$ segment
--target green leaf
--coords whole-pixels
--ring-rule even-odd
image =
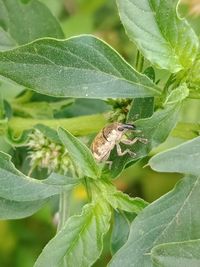
[[[8,51],[0,52],[0,75],[39,93],[60,97],[91,98],[97,98],[144,97],[158,95],[160,93],[156,85],[144,75],[137,72],[127,63],[122,59],[116,51],[96,37],[88,35],[84,35],[62,41],[53,39],[42,39],[16,49]]]
[[[7,142],[12,145],[16,147],[23,146],[28,142],[29,136],[31,134],[32,130],[30,129],[31,130],[26,130],[21,133],[21,135],[16,137],[14,136],[11,128],[7,128],[6,134],[5,137]]]
[[[121,19],[122,22],[130,39],[135,42],[138,48],[148,60],[158,67],[164,69],[166,69],[173,73],[185,68],[188,68],[193,62],[197,54],[199,43],[197,36],[185,19],[180,19],[177,14],[177,4],[178,0],[165,0],[161,1],[155,0],[146,0],[142,1],[134,0],[117,0],[118,7]]]
[[[127,241],[130,229],[130,223],[128,219],[125,214],[117,212],[115,212],[114,215],[114,222],[112,230],[111,241],[111,250],[112,254],[115,254],[126,242]]]
[[[92,183],[91,186],[92,194],[93,194],[92,198],[98,200],[101,192],[103,199],[105,199],[115,210],[119,209],[124,211],[138,214],[140,212],[148,205],[148,203],[142,199],[138,198],[132,198],[128,195],[122,192],[117,190],[116,188],[109,179],[104,179],[103,174],[101,178]]]
[[[81,215],[75,216],[70,217],[62,229],[46,246],[43,250],[36,262],[34,267],[42,267],[46,266],[51,267],[59,267],[62,260],[65,257],[66,266],[71,267],[90,267],[98,259],[101,254],[103,245],[103,237],[107,232],[109,228],[110,224],[111,212],[110,208],[107,203],[100,201],[97,203],[92,203],[85,206]]]
[[[47,200],[27,201],[19,202],[2,198],[0,198],[0,220],[17,219],[24,218],[30,216],[38,211],[47,201]]]
[[[44,119],[53,119],[55,111],[63,109],[61,108],[63,107],[71,104],[75,101],[71,99],[66,99],[68,100],[64,100],[55,102],[49,102],[41,101],[37,102],[35,101],[33,102],[23,103],[16,101],[12,101],[12,103],[11,103],[14,115],[17,116],[33,118]]]
[[[165,102],[164,102],[163,106],[167,105],[171,105],[175,104],[179,102],[181,102],[188,97],[189,93],[189,90],[186,83],[184,83],[182,84],[174,90],[172,91],[171,92],[166,98]]]
[[[42,134],[53,142],[59,144],[61,144],[61,141],[56,130],[49,127],[45,125],[41,124],[36,124],[34,128],[40,131]]]
[[[154,99],[153,97],[150,97],[146,98],[137,98],[133,99],[132,103],[131,104],[130,110],[127,117],[127,122],[133,122],[136,120],[144,118],[150,117],[153,115],[154,107]]]
[[[8,49],[10,49],[16,45],[16,43],[12,39],[7,32],[5,32],[1,27],[0,29],[0,51]]]
[[[78,172],[79,177],[83,178],[84,176],[96,179],[99,177],[101,171],[92,154],[88,147],[85,145],[70,133],[62,128],[58,128],[58,134],[60,139],[67,149],[72,160],[76,168],[77,174]]]
[[[191,123],[179,122],[176,126],[172,133],[173,136],[176,137],[183,139],[191,139],[196,137],[199,136],[200,131],[200,127],[199,123]]]
[[[0,152],[0,185],[1,183],[0,192],[0,197],[16,201],[32,201],[45,199],[49,197],[60,193],[65,190],[69,190],[75,186],[80,180],[68,178],[68,179],[64,177],[57,174],[51,174],[50,177],[45,180],[38,180],[26,176],[16,169],[11,160],[10,155]],[[51,185],[52,175],[58,177],[53,180],[58,179],[58,183],[56,185],[55,182]],[[60,180],[69,182],[63,186],[63,182]]]
[[[133,266],[131,267],[145,266],[152,267],[151,258],[151,252],[152,248],[160,244],[171,242],[178,242],[196,239],[200,237],[200,213],[197,211],[199,206],[200,198],[199,189],[200,191],[200,177],[187,176],[177,184],[177,186],[170,192],[151,204],[140,213],[132,223],[129,238],[127,242],[115,255],[108,267],[115,267],[122,266],[126,267]]]
[[[186,142],[171,149],[165,151],[156,155],[150,159],[149,164],[151,168],[157,171],[164,172],[174,172],[191,174],[198,175],[200,174],[200,137],[198,137]]]
[[[30,0],[27,4],[20,0],[0,0],[0,27],[3,27],[0,30],[0,37],[3,32],[4,41],[7,33],[7,41],[3,43],[1,38],[0,44],[0,48],[2,48],[2,44],[4,44],[4,50],[5,48],[9,49],[11,46],[15,45],[14,41],[18,44],[24,44],[32,41],[39,38],[45,37],[64,38],[62,30],[58,22],[53,16],[45,5],[40,2],[36,0]]]
[[[114,209],[118,209],[129,212],[136,213],[140,213],[148,204],[147,202],[139,198],[132,198],[130,197],[126,194],[119,191],[117,191],[112,193],[111,193],[106,196],[105,195],[106,199]]]
[[[82,179],[74,178],[58,174],[59,173],[51,173],[48,177],[48,178],[41,180],[43,184],[50,185],[60,186],[64,186],[63,190],[67,190],[72,188],[81,182],[82,182]]]
[[[156,76],[155,71],[153,67],[147,67],[144,71],[143,73],[147,76],[154,82],[156,81]]]
[[[199,54],[194,64],[190,70],[188,74],[187,81],[188,86],[190,89],[190,97],[193,98],[199,99],[200,97],[200,54]]]
[[[75,99],[75,103],[69,107],[68,108],[65,114],[70,117],[88,115],[103,113],[110,111],[110,106],[107,105],[106,101],[98,99],[88,99],[82,98],[84,99]],[[105,122],[106,124],[106,119]]]
[[[198,240],[191,240],[183,242],[178,242],[162,244],[157,246],[152,249],[151,253],[152,257],[153,267],[185,267],[183,266],[199,267],[200,265],[200,239],[196,239]]]

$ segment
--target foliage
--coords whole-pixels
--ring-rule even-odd
[[[58,219],[54,218],[57,228],[57,232],[44,248],[35,262],[34,267],[56,267],[93,266],[101,256],[106,246],[105,240],[111,239],[111,249],[112,258],[108,266],[153,266],[199,266],[200,217],[197,211],[199,200],[199,129],[198,120],[192,123],[185,121],[182,115],[183,106],[188,110],[187,102],[200,97],[199,58],[199,38],[186,19],[180,18],[178,11],[179,1],[137,0],[116,0],[121,21],[129,38],[138,47],[134,67],[128,62],[110,45],[100,38],[90,34],[85,34],[65,39],[68,34],[63,22],[63,31],[58,21],[44,4],[36,0],[0,0],[0,74],[2,78],[0,102],[0,134],[5,145],[0,154],[0,218],[3,220],[24,218],[34,214],[48,202],[56,211],[59,207]],[[151,204],[139,197],[132,197],[116,188],[115,181],[123,172],[125,168],[139,164],[142,159],[156,172],[181,173],[183,177],[174,189]],[[129,153],[119,156],[115,147],[111,152],[109,159],[111,165],[96,161],[89,147],[95,134],[112,121],[133,124],[138,130],[127,134],[128,139],[138,138],[140,140],[132,145],[125,144],[121,145],[123,151],[128,148],[136,154],[133,158]],[[82,188],[87,192],[87,203],[82,203],[77,215],[72,212],[70,200],[77,187]],[[84,17],[89,12],[95,12],[106,3],[102,0],[88,5],[88,10],[85,9],[84,1],[80,1],[77,19]],[[173,135],[188,140],[172,148],[164,148],[161,153],[159,146]],[[17,96],[11,98],[5,97],[5,93],[10,87],[3,80],[13,81],[15,90],[21,90]],[[66,7],[69,14],[77,8],[72,4]],[[110,4],[106,4],[109,11]]]

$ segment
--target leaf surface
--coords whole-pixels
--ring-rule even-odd
[[[3,32],[5,38],[7,36],[7,41],[3,43],[1,38],[0,45],[0,49],[2,48],[2,44],[4,44],[3,48],[9,49],[12,46],[14,46],[27,43],[39,38],[46,37],[63,38],[64,36],[61,27],[57,21],[45,5],[40,2],[36,0],[31,0],[26,3],[20,0],[0,0],[0,37]]]
[[[197,137],[173,148],[165,151],[156,155],[150,159],[149,164],[151,168],[157,171],[164,172],[174,172],[191,174],[198,175],[200,174],[200,137]]]
[[[163,69],[166,69],[173,73],[178,71],[184,68],[188,68],[193,62],[197,54],[199,43],[197,36],[185,19],[180,19],[177,14],[177,1],[169,0],[144,0],[140,1],[136,0],[117,0],[117,2],[121,20],[130,39],[135,42],[138,48],[148,60],[157,66]]]
[[[173,190],[148,206],[140,213],[132,223],[129,237],[127,242],[115,255],[108,267],[118,267],[122,266],[127,267],[137,267],[139,266],[152,267],[151,256],[151,252],[152,248],[160,244],[172,242],[179,242],[196,239],[200,238],[200,214],[197,210],[199,206],[200,196],[199,192],[200,188],[200,178],[193,176],[187,176],[177,184]]]
[[[58,134],[60,139],[67,149],[76,169],[77,173],[78,173],[79,177],[83,178],[84,176],[94,178],[92,179],[97,179],[100,174],[101,171],[92,154],[92,153],[86,145],[85,145],[70,133],[62,128],[58,128]]]
[[[3,220],[17,219],[24,218],[30,216],[39,210],[47,201],[48,200],[29,201],[25,201],[21,202],[0,198],[0,219]]]
[[[125,214],[119,212],[115,212],[114,215],[114,221],[112,230],[111,241],[111,250],[112,254],[115,254],[126,242],[127,241],[130,229],[130,223],[128,219],[129,218],[126,218]]]
[[[76,184],[80,182],[78,179],[73,179],[64,177],[57,174],[53,174],[48,178],[44,180],[39,180],[26,176],[16,169],[11,160],[10,156],[0,151],[0,181],[1,185],[0,190],[0,197],[10,200],[19,201],[33,201],[45,199],[57,194],[59,194],[64,190],[69,190],[75,186]],[[54,181],[57,180],[57,183]]]
[[[39,93],[60,97],[91,98],[115,98],[122,97],[126,98],[141,97],[159,95],[160,92],[156,85],[146,76],[137,72],[126,62],[120,57],[118,53],[105,43],[94,36],[84,35],[62,41],[53,39],[41,39],[24,46],[8,51],[0,52],[0,75]]]
[[[107,203],[100,201],[97,203],[92,203],[85,206],[81,215],[75,216],[70,217],[62,229],[46,246],[43,250],[36,262],[34,267],[42,267],[46,266],[53,267],[59,267],[62,260],[65,257],[66,266],[71,267],[90,267],[99,257],[101,253],[103,244],[102,243],[104,234],[108,231],[109,227],[109,223],[111,216],[111,212],[110,208]]]
[[[199,267],[200,265],[200,239],[196,239],[198,240],[191,240],[183,242],[178,242],[162,244],[157,246],[153,248],[151,253],[152,257],[153,267],[189,267],[187,266],[195,267]]]
[[[117,191],[110,194],[108,194],[106,198],[107,200],[114,209],[124,210],[123,211],[139,214],[137,213],[139,213],[149,204],[142,199],[138,198],[132,198],[128,195],[119,191]]]

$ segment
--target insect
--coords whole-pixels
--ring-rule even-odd
[[[132,145],[138,141],[146,144],[148,142],[147,139],[136,137],[132,140],[127,139],[125,135],[129,130],[136,130],[136,126],[132,124],[126,124],[116,122],[111,124],[110,124],[102,129],[95,138],[92,144],[91,148],[94,158],[99,162],[103,162],[107,163],[111,166],[112,162],[111,161],[107,161],[113,148],[116,146],[118,156],[122,156],[126,154],[128,154],[131,156],[136,156],[136,154],[130,150],[126,148],[123,152],[120,145],[120,143],[122,143],[128,145]]]

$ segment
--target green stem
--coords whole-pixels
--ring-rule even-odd
[[[57,228],[57,232],[61,230],[63,227],[69,216],[69,199],[70,193],[68,192],[63,192],[60,194],[59,205],[59,223]]]
[[[142,73],[144,65],[144,57],[141,55],[140,59],[139,72],[141,72]]]
[[[59,221],[57,229],[57,232],[61,230],[65,224],[67,220],[69,217],[69,208],[70,204],[69,203],[70,197],[70,193],[68,192],[63,192],[60,194],[59,205]],[[65,257],[62,260],[61,265],[59,266],[63,267],[67,267],[67,265]]]
[[[85,178],[85,186],[88,198],[89,202],[93,201],[92,200],[92,194],[90,185],[88,181],[88,178]]]
[[[4,119],[5,115],[4,108],[4,103],[2,94],[0,91],[0,119]]]
[[[137,71],[142,72],[144,64],[144,58],[142,54],[141,54],[139,50],[138,49],[137,53],[135,67]]]
[[[94,115],[82,116],[78,117],[63,119],[36,119],[17,117],[12,117],[10,121],[9,119],[8,126],[11,131],[12,131],[14,136],[18,137],[26,130],[32,129],[35,125],[40,124],[42,124],[57,130],[58,127],[62,127],[65,128],[70,131],[73,135],[78,136],[83,136],[94,133],[98,132],[101,128],[103,128],[106,123],[106,121],[105,114],[96,114]]]
[[[138,70],[139,63],[140,59],[140,52],[138,49],[137,53],[135,67],[135,69]]]
[[[168,79],[164,87],[163,92],[164,96],[167,96],[168,92],[168,90],[169,86],[173,83],[174,75],[175,74],[171,74]]]

